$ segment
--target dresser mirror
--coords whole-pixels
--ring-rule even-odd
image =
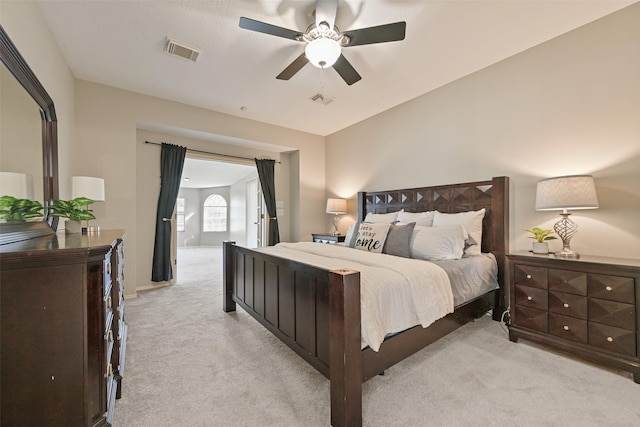
[[[28,198],[41,202],[44,207],[42,220],[21,222],[0,222],[0,245],[53,234],[57,228],[58,218],[47,215],[49,206],[58,195],[57,146],[57,122],[53,101],[10,39],[2,26],[0,26],[0,60],[2,64],[0,71],[0,108],[2,112],[0,120],[0,171],[24,174],[29,177],[33,188],[33,197]]]

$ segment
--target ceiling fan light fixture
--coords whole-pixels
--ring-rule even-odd
[[[337,41],[332,39],[323,37],[310,41],[305,48],[305,55],[311,64],[319,68],[327,68],[333,66],[341,54],[341,46]]]

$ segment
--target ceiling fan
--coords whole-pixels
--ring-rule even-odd
[[[342,48],[370,44],[403,40],[405,38],[406,22],[399,22],[377,26],[341,32],[334,26],[337,10],[338,0],[316,0],[315,21],[303,33],[244,17],[240,18],[239,26],[244,29],[285,38],[306,44],[304,52],[299,56],[275,78],[287,81],[309,62],[319,68],[326,68],[333,67],[348,85],[352,85],[362,78],[341,52]]]

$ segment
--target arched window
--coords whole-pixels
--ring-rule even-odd
[[[220,194],[211,194],[206,199],[204,203],[203,222],[203,232],[222,232],[227,231],[227,202]]]

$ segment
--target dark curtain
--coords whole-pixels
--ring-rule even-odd
[[[165,143],[161,143],[161,187],[157,207],[155,239],[152,272],[152,281],[157,282],[162,282],[172,280],[171,249],[171,219],[179,190],[181,177],[187,148]]]
[[[279,230],[276,213],[276,206],[275,187],[274,174],[275,160],[265,159],[255,159],[256,164],[259,177],[265,202],[269,218],[269,226],[268,245],[271,246],[275,245],[280,242],[279,235]]]

